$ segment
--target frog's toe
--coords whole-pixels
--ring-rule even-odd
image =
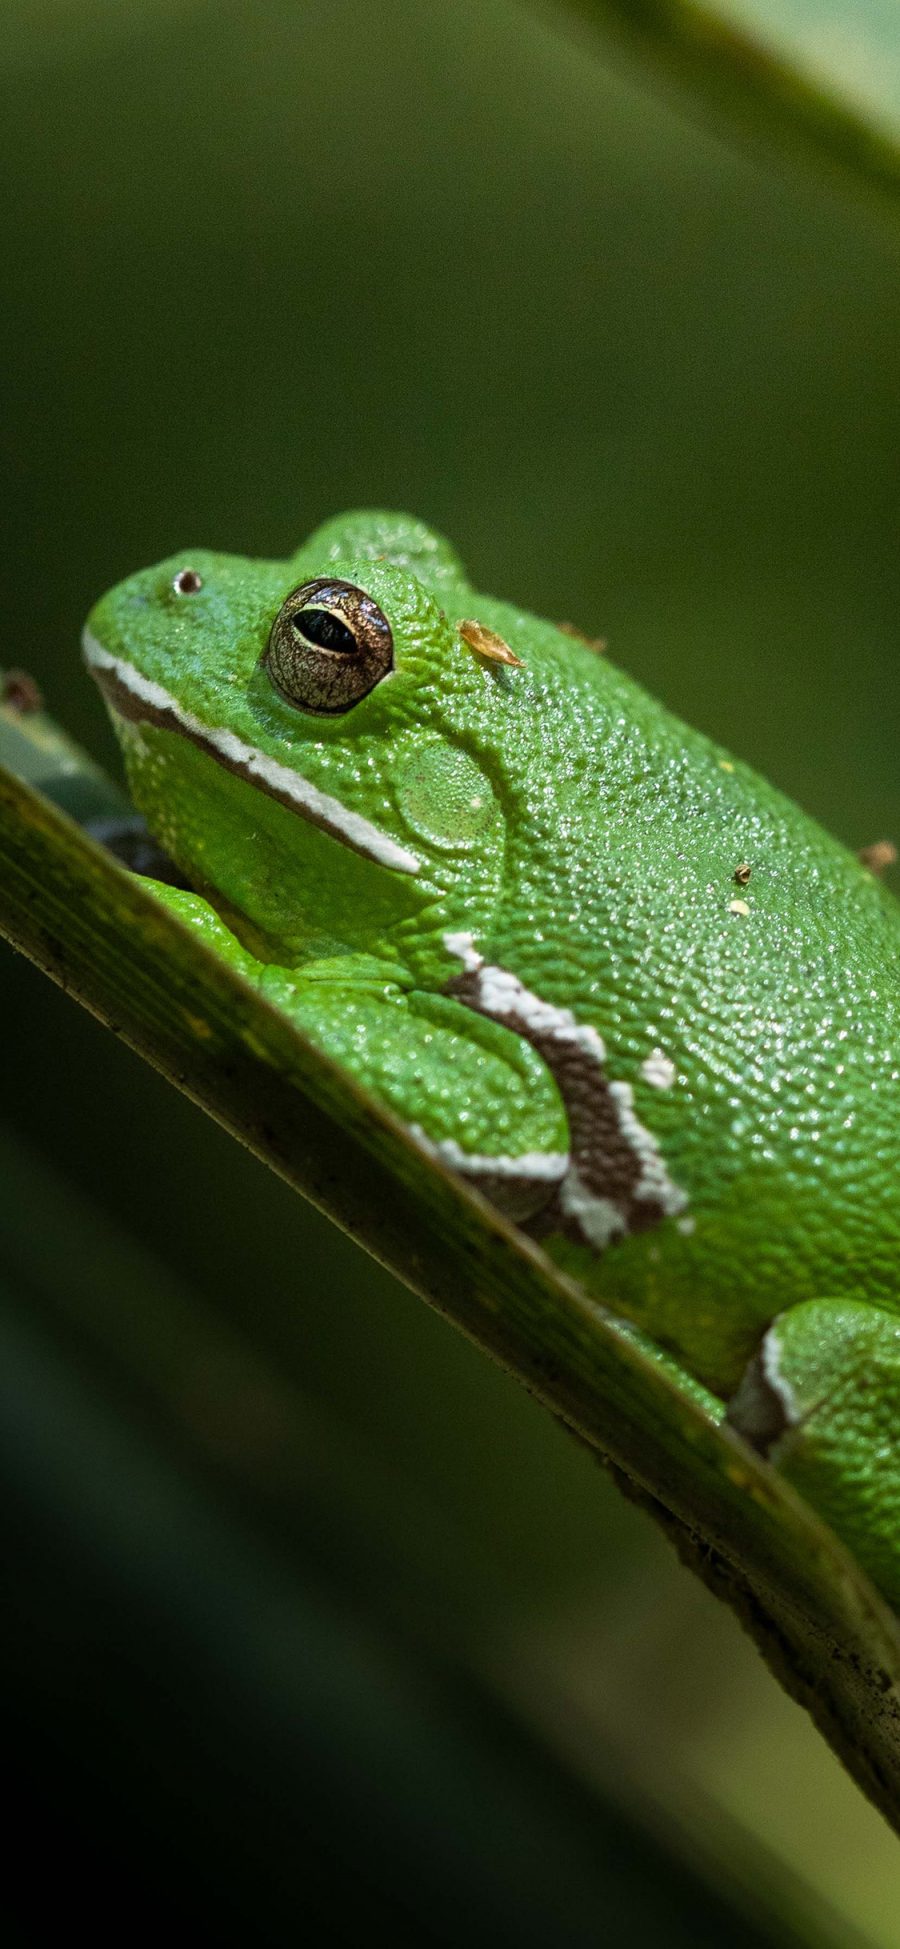
[[[791,1309],[774,1319],[728,1407],[727,1421],[783,1473],[843,1540],[892,1604],[900,1610],[900,1318],[862,1300],[813,1300]]]

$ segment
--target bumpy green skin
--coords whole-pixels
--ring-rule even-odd
[[[900,1605],[900,1460],[891,1439],[900,1373],[900,1032],[900,907],[847,851],[756,774],[670,715],[606,660],[548,623],[472,590],[450,548],[417,521],[367,512],[328,523],[288,562],[260,562],[190,550],[112,590],[89,618],[90,644],[168,695],[194,726],[223,728],[369,822],[420,866],[415,873],[364,855],[232,771],[172,722],[142,722],[113,708],[136,803],[199,893],[163,896],[223,954],[421,1134],[492,1189],[483,1159],[522,1159],[535,1178],[522,1210],[547,1250],[606,1304],[635,1322],[717,1396],[731,1395],[769,1328],[767,1360],[755,1370],[775,1419],[764,1434],[737,1405],[731,1417],[772,1449]],[[391,622],[395,668],[363,699],[333,718],[298,710],[275,689],[261,660],[280,604],[298,584],[327,573],[365,589]],[[648,1162],[664,1208],[638,1200],[602,1250],[603,1130],[593,1140],[594,1204],[546,1202],[539,1160],[567,1153],[575,1099],[547,1049],[573,1040],[561,1010],[599,1032],[577,1076],[618,1124],[612,1145]],[[481,1013],[485,967],[522,983],[532,1042],[507,1018]],[[524,667],[484,661],[459,636],[458,621],[474,617],[509,643]],[[198,594],[177,595],[173,578],[189,563],[204,581]],[[743,861],[753,869],[746,888],[733,877]]]

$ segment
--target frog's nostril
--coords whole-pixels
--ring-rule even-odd
[[[174,578],[172,586],[176,594],[185,595],[197,593],[203,586],[202,578],[196,570],[191,567],[184,567]]]

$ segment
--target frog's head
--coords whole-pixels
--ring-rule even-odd
[[[125,754],[133,795],[156,835],[191,878],[233,915],[244,915],[269,945],[363,944],[431,908],[437,925],[485,917],[500,881],[504,819],[483,722],[492,695],[520,677],[471,647],[472,598],[462,568],[444,541],[405,516],[349,515],[323,527],[287,562],[249,560],[194,549],[131,577],[102,598],[88,620],[84,638],[86,659],[107,700]]]

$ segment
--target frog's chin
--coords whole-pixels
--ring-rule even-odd
[[[87,628],[81,637],[85,660],[113,715],[128,722],[149,724],[178,734],[197,745],[224,767],[318,826],[364,857],[402,873],[418,874],[422,862],[362,815],[350,809],[292,769],[242,740],[228,728],[208,725],[180,705],[161,685],[143,675],[134,665],[106,650]]]

